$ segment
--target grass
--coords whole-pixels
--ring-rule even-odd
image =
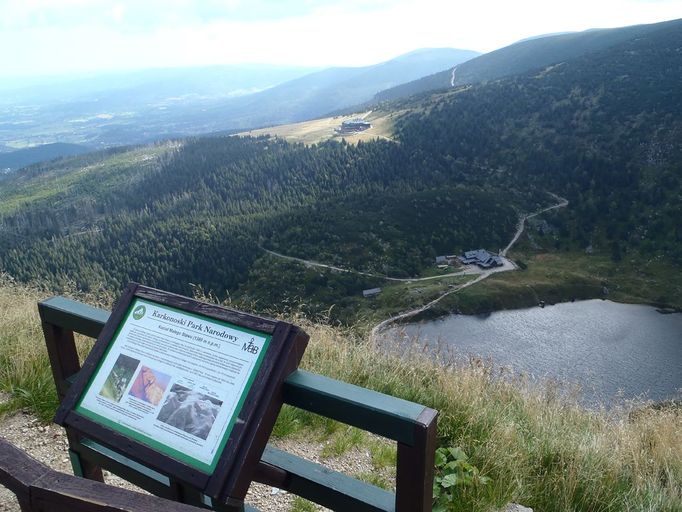
[[[0,187],[0,214],[10,214],[26,204],[59,200],[69,192],[77,188],[82,192],[92,192],[96,190],[101,190],[127,179],[136,179],[141,170],[154,165],[160,155],[172,149],[174,145],[168,144],[137,148],[109,156],[97,163],[84,166],[76,163],[72,166],[58,167],[34,177],[26,177],[19,175],[11,182],[11,186]]]
[[[657,407],[635,404],[629,409],[587,411],[554,386],[534,387],[520,378],[510,381],[497,379],[490,367],[476,363],[463,368],[444,360],[434,362],[422,354],[420,345],[394,356],[351,331],[308,322],[302,318],[292,319],[312,336],[302,364],[304,369],[424,404],[439,410],[439,445],[461,447],[483,476],[492,478],[490,485],[458,489],[456,510],[491,510],[512,500],[545,512],[585,510],[596,511],[682,511],[682,411],[679,406]],[[49,422],[57,404],[36,309],[36,301],[48,294],[4,281],[0,286],[0,390],[10,396],[2,406],[4,413],[27,409]],[[395,453],[370,435],[287,406],[278,420],[275,435],[326,438],[330,457],[356,446],[369,450],[377,469],[395,463]],[[294,510],[312,510],[305,501],[297,499]],[[89,345],[83,341],[80,346],[85,352]]]
[[[253,130],[247,132],[243,132],[237,135],[261,136],[266,135],[282,138],[293,143],[302,143],[310,145],[334,138],[344,138],[348,143],[356,144],[360,141],[369,141],[377,138],[392,139],[395,118],[401,113],[390,113],[375,111],[368,115],[366,119],[372,124],[372,128],[355,134],[345,134],[341,137],[334,131],[343,123],[341,122],[366,115],[361,113],[350,115],[329,117]]]
[[[526,270],[495,274],[482,282],[446,298],[422,318],[442,315],[454,311],[470,314],[497,310],[536,306],[541,300],[549,304],[582,299],[601,298],[630,303],[645,303],[682,309],[682,275],[678,269],[659,259],[649,259],[633,254],[617,263],[612,261],[607,255],[594,254],[589,256],[583,252],[535,252],[522,248],[509,256],[514,260],[521,261],[527,266]]]
[[[290,512],[315,512],[319,509],[314,503],[299,497],[295,497],[291,507]]]

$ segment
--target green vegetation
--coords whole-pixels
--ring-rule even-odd
[[[478,487],[486,485],[492,480],[488,477],[481,476],[477,467],[471,464],[467,455],[460,447],[441,447],[436,450],[435,457],[435,470],[433,486],[434,502],[433,511],[438,512],[445,512],[449,510],[458,510],[461,499],[460,495],[471,487]]]
[[[466,314],[474,314],[506,309],[537,306],[541,301],[547,304],[577,300],[600,298],[631,303],[646,303],[663,307],[667,306],[682,310],[682,275],[676,267],[669,264],[662,258],[648,258],[635,252],[630,253],[627,257],[615,263],[610,255],[595,249],[594,253],[567,251],[549,252],[537,246],[537,236],[532,239],[536,246],[533,250],[526,239],[516,251],[511,254],[512,258],[523,263],[527,268],[514,272],[496,274],[477,284],[445,298],[431,309],[421,315],[422,319],[440,316],[454,311]]]
[[[486,366],[436,366],[417,347],[398,358],[347,331],[308,322],[301,317],[293,319],[312,336],[302,364],[305,369],[434,407],[439,411],[439,444],[443,447],[457,446],[468,455],[467,464],[478,469],[478,478],[491,478],[485,485],[455,485],[457,509],[487,511],[513,500],[544,512],[586,510],[599,512],[640,510],[675,511],[682,509],[682,410],[677,406],[654,408],[634,405],[631,410],[585,411],[571,398],[550,385],[536,388],[519,379],[513,382],[498,380]],[[35,305],[44,292],[4,283],[0,290],[0,391],[10,394],[1,411],[11,412],[26,408],[46,421],[51,421],[57,403]],[[369,450],[380,477],[363,476],[377,484],[387,483],[383,469],[394,462],[395,452],[373,437],[293,408],[285,408],[278,423],[278,433],[291,437],[316,437],[331,440],[330,456],[357,445]],[[298,507],[309,506],[297,499]],[[89,347],[83,340],[84,355]]]
[[[618,39],[550,68],[409,101],[390,107],[405,114],[395,119],[396,142],[378,141],[353,145],[331,141],[308,147],[265,138],[212,137],[77,157],[15,173],[0,181],[0,268],[22,282],[38,282],[54,289],[119,290],[130,280],[188,295],[195,286],[262,311],[296,311],[348,325],[371,322],[424,303],[453,283],[445,281],[410,287],[350,273],[333,273],[271,258],[263,249],[377,275],[415,277],[431,273],[435,256],[481,247],[496,251],[512,237],[518,213],[534,211],[552,201],[547,190],[570,200],[568,208],[542,215],[543,224],[514,256],[529,267],[521,274],[496,276],[441,303],[439,311],[495,309],[565,299],[600,296],[605,283],[610,297],[679,307],[679,287],[660,276],[679,274],[682,258],[682,171],[679,135],[682,131],[681,32],[674,23],[650,27],[633,38]],[[362,289],[384,287],[376,301],[361,300]],[[575,268],[574,261],[583,261],[594,270]],[[597,249],[589,261],[582,258],[589,247]],[[547,269],[540,254],[560,268]]]

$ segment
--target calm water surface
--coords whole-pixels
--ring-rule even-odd
[[[661,315],[653,307],[622,304],[607,301],[591,300],[523,310],[502,311],[483,316],[453,315],[439,320],[407,325],[386,332],[389,337],[401,331],[432,346],[440,344],[453,347],[458,355],[464,357],[474,356],[492,360],[495,365],[511,367],[514,371],[580,385],[583,401],[592,404],[601,403],[612,404],[623,399],[643,397],[655,400],[682,398],[682,313]]]

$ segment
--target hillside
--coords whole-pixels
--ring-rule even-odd
[[[445,165],[453,159],[488,169],[501,169],[496,179],[547,188],[565,197],[574,205],[565,219],[557,219],[557,229],[582,248],[599,244],[603,251],[611,250],[615,257],[622,257],[626,247],[659,254],[678,265],[682,263],[682,228],[679,223],[682,185],[681,147],[677,141],[681,132],[682,92],[677,85],[681,75],[682,22],[660,24],[655,32],[561,64],[486,85],[474,86],[462,93],[456,91],[423,101],[421,111],[416,111],[398,126],[397,133],[400,140],[436,157],[437,165]]]
[[[478,55],[472,51],[436,48],[419,50],[376,65],[356,67],[316,69],[259,65],[219,66],[200,68],[160,69],[63,80],[45,79],[46,83],[4,90],[0,102],[0,146],[17,147],[54,142],[85,144],[95,148],[142,143],[169,138],[216,132],[230,132],[316,118],[335,110],[367,101],[378,91],[430,74]]]
[[[492,368],[474,360],[470,366],[430,361],[418,346],[400,350],[401,357],[348,331],[313,323],[299,316],[292,320],[310,334],[310,342],[300,366],[306,370],[424,404],[438,410],[438,444],[444,447],[459,447],[470,457],[469,462],[491,481],[486,484],[461,484],[451,487],[453,501],[461,509],[485,512],[498,509],[511,500],[547,512],[565,512],[576,510],[603,512],[642,510],[677,512],[682,505],[682,410],[672,405],[652,407],[634,403],[630,409],[606,411],[582,409],[559,383],[535,385],[525,379],[496,379]],[[44,427],[35,417],[50,423],[58,404],[35,304],[47,294],[0,279],[0,367],[0,436],[13,435],[25,450],[36,429],[49,430],[50,458],[58,464],[69,461],[62,444],[56,426]],[[318,454],[327,466],[345,455],[353,457],[352,475],[380,486],[391,486],[390,475],[395,465],[395,444],[391,447],[372,435],[285,405],[273,433],[274,443],[287,442],[287,449],[300,453],[300,446],[323,445]],[[107,309],[111,306],[100,297],[79,295],[75,298]],[[371,459],[370,472],[358,473],[357,458]],[[80,354],[86,355],[92,343],[79,339]],[[308,502],[290,510],[311,510]],[[22,425],[18,432],[8,431],[20,421]]]
[[[15,170],[31,164],[48,161],[57,158],[81,154],[92,151],[92,148],[85,146],[73,144],[59,143],[53,143],[2,153],[0,153],[0,172]]]
[[[627,41],[634,41],[664,29],[682,30],[682,19],[660,23],[612,29],[591,29],[583,32],[543,36],[522,41],[480,56],[456,66],[453,77],[453,68],[441,71],[378,93],[373,99],[372,103],[393,100],[431,91],[446,89],[450,87],[485,82],[541,69],[548,66],[604,50]]]
[[[362,67],[328,68],[282,84],[262,92],[232,100],[222,105],[217,105],[201,114],[184,113],[189,118],[206,118],[231,129],[243,129],[297,122],[322,116],[369,100],[378,92],[385,89],[460,63],[479,55],[472,51],[441,48],[414,51],[383,63]],[[214,130],[219,129],[220,125],[215,123]]]
[[[381,140],[355,145],[331,141],[309,146],[269,138],[210,137],[68,159],[55,164],[33,166],[0,183],[0,268],[23,281],[36,280],[57,287],[118,290],[129,279],[187,294],[196,286],[264,310],[299,309],[346,323],[379,320],[384,313],[425,301],[427,295],[455,283],[444,281],[430,290],[395,288],[385,295],[392,304],[363,301],[361,290],[386,285],[381,276],[408,278],[431,273],[435,257],[481,246],[496,251],[512,238],[519,213],[547,206],[553,192],[570,200],[569,208],[546,215],[528,234],[515,258],[524,258],[533,265],[528,272],[498,279],[514,284],[503,302],[462,297],[472,310],[523,304],[524,291],[538,279],[552,301],[599,294],[605,285],[623,286],[620,298],[681,307],[679,269],[682,264],[682,211],[681,122],[682,30],[670,22],[641,37],[547,68],[496,81],[393,104],[395,142]],[[374,274],[370,277],[307,268],[290,261],[275,260],[265,249]],[[537,255],[552,254],[555,268],[544,267]],[[624,286],[645,281],[647,286]]]

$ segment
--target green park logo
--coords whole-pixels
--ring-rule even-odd
[[[135,320],[139,320],[144,317],[145,313],[146,313],[146,309],[144,305],[140,305],[134,309],[133,313],[133,317]]]

